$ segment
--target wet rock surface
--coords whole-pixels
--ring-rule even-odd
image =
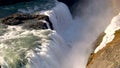
[[[47,25],[46,24],[46,23],[41,22],[43,21],[37,21],[33,24],[34,23],[29,23],[29,22],[24,24],[23,27],[23,28],[28,29],[32,29],[30,28],[35,29],[48,29]]]
[[[33,29],[48,29],[48,26],[51,27],[49,28],[53,30],[53,26],[50,20],[49,21],[49,17],[45,15],[31,15],[33,14],[29,15],[31,14],[16,13],[16,14],[11,15],[1,19],[1,23],[5,25],[11,25],[9,26],[20,25],[24,27],[22,28]],[[48,24],[48,25],[47,26],[47,24]]]
[[[89,61],[87,65],[87,68],[120,68],[120,30],[119,30],[115,32],[115,36],[114,40],[106,45],[106,47],[105,47],[101,50],[96,53],[97,54],[92,54],[90,57]]]

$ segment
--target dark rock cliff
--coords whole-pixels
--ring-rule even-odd
[[[76,4],[78,3],[82,5],[86,4],[87,2],[88,4],[88,0],[57,0],[64,3],[70,8]]]
[[[57,0],[64,3],[70,7],[72,6],[80,0]],[[81,0],[83,1],[85,0]]]

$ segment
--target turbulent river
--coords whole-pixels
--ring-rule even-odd
[[[52,0],[47,0],[41,1],[43,0],[38,0],[32,2],[16,4],[13,5],[0,7],[0,18],[4,17],[13,13],[20,12],[28,14],[34,14],[38,15],[43,14],[49,16],[49,18],[53,25],[54,29],[54,30],[49,29],[43,30],[30,30],[24,29],[20,26],[19,25],[15,26],[1,27],[0,25],[0,32],[4,31],[4,33],[0,35],[0,64],[1,68],[85,68],[89,57],[90,53],[93,52],[93,44],[96,39],[98,36],[105,28],[109,23],[112,15],[111,12],[111,8],[105,7],[100,10],[100,8],[107,5],[106,4],[107,0],[103,5],[104,0],[98,1],[90,2],[89,6],[85,9],[83,9],[84,13],[79,13],[81,7],[80,7],[78,3],[77,6],[73,7],[74,9],[75,10],[71,10],[75,13],[75,15],[70,13],[69,9],[64,3]],[[102,6],[98,5],[103,4]],[[101,11],[101,10],[103,10],[105,11]],[[83,14],[82,16],[80,15]]]

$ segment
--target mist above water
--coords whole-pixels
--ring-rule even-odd
[[[43,46],[45,48],[40,48],[42,49],[46,48],[45,50],[47,53],[44,57],[40,53],[39,55],[39,56],[33,54],[34,58],[33,56],[31,60],[30,58],[30,62],[32,62],[35,64],[30,64],[31,68],[40,68],[38,67],[45,68],[43,67],[48,68],[85,68],[88,60],[88,58],[91,52],[93,52],[93,51],[92,47],[94,46],[93,42],[96,40],[100,33],[104,31],[104,30],[110,22],[112,18],[114,15],[111,6],[108,4],[110,3],[109,0],[90,0],[85,2],[88,2],[86,3],[82,3],[82,5],[81,6],[81,1],[73,6],[72,13],[73,11],[73,21],[68,9],[67,6],[62,3],[60,3],[58,2],[56,7],[50,10],[46,11],[42,14],[48,15],[53,24],[54,28],[55,26],[56,31],[63,39],[60,40],[59,35],[53,34],[52,39],[51,38],[52,42],[51,44],[49,43],[48,45],[50,46],[46,47],[45,43]],[[39,36],[40,32],[36,30],[31,31],[25,30],[25,33],[31,33],[36,36],[37,33],[39,34],[37,36]],[[71,48],[71,49],[68,48],[67,44],[69,44]],[[60,44],[63,42],[62,41],[67,43],[64,44]],[[39,12],[35,14],[39,14],[38,15],[42,12]],[[11,35],[13,35],[12,33],[8,32]],[[16,31],[12,32],[14,33],[15,32],[16,34]],[[39,54],[40,52],[40,51],[38,52]],[[40,61],[38,60],[39,58],[40,60]],[[44,31],[43,34],[44,36]],[[31,51],[30,53],[32,54]],[[16,28],[18,28],[17,26]],[[11,37],[13,36],[9,36]],[[43,54],[43,52],[41,53]],[[41,38],[41,35],[40,36]],[[50,56],[47,56],[48,55]]]
[[[95,41],[100,34],[101,33],[103,32],[110,22],[112,18],[114,15],[114,11],[113,11],[111,6],[110,3],[112,3],[108,0],[89,0],[87,4],[86,2],[82,7],[79,2],[72,8],[74,8],[72,12],[73,12],[74,20],[73,24],[69,27],[69,30],[65,33],[67,34],[63,36],[68,38],[67,39],[65,38],[67,41],[68,42],[72,44],[71,46],[72,46],[71,50],[68,54],[64,59],[66,61],[63,61],[63,67],[61,68],[85,68],[89,57],[90,53],[93,52],[93,46],[94,46],[93,42],[95,42]]]

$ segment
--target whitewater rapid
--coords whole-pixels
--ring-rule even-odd
[[[56,7],[55,7],[51,10],[43,11],[35,13],[38,14],[43,14],[49,16],[51,23],[52,21],[53,26],[57,32],[61,35],[64,35],[64,32],[69,29],[67,28],[70,27],[70,26],[73,22],[72,16],[68,8],[64,3],[60,2],[56,2]]]
[[[92,25],[95,24],[92,20],[93,23],[87,23],[85,22],[90,22],[90,20],[88,20],[88,17],[84,18],[78,18],[77,20],[73,20],[72,16],[67,6],[63,3],[56,1],[55,5],[56,6],[51,9],[42,11],[37,11],[39,10],[39,6],[35,6],[34,9],[27,8],[28,10],[21,9],[17,10],[20,12],[27,13],[31,13],[37,15],[41,15],[41,14],[49,16],[49,18],[52,23],[55,30],[48,29],[44,30],[31,30],[23,29],[22,26],[8,26],[8,28],[6,28],[7,33],[6,31],[3,35],[0,35],[0,54],[1,52],[0,59],[0,64],[2,68],[86,68],[86,66],[88,59],[89,56],[92,51],[92,46],[91,46],[95,39],[96,39],[97,35],[94,31],[98,29],[93,28],[93,26],[97,26],[99,25]],[[96,19],[96,15],[92,18],[95,19]],[[85,14],[88,15],[89,13],[89,12]],[[49,27],[49,24],[46,25]],[[90,17],[92,16],[91,14]]]
[[[50,20],[52,23],[55,30],[48,29],[44,30],[31,30],[23,29],[22,26],[19,25],[15,26],[8,26],[5,30],[7,31],[2,35],[0,37],[0,61],[1,59],[0,64],[2,68],[60,68],[60,65],[61,67],[63,57],[66,55],[67,51],[69,51],[69,47],[67,43],[65,43],[64,39],[62,39],[61,35],[67,28],[72,20],[72,17],[69,10],[68,11],[68,7],[64,4],[60,2],[57,2],[57,5],[53,9],[45,11],[38,11],[33,14],[39,15],[43,14],[49,16]],[[30,13],[37,10],[37,8],[34,9],[36,10],[29,10],[28,13]],[[28,11],[24,10],[18,10],[20,11],[24,13],[24,12],[26,13]],[[49,24],[46,25],[49,27]],[[60,32],[61,34],[59,34]]]
[[[0,36],[1,41],[0,42],[0,60],[1,58],[0,64],[2,68],[59,68],[60,61],[62,58],[62,57],[65,53],[68,47],[67,44],[66,45],[64,41],[55,31],[51,30],[26,30],[21,28],[21,26],[10,26],[6,29],[9,30],[9,31],[2,36]],[[27,63],[24,64],[25,59],[27,59]],[[17,63],[21,64],[23,65],[17,65]],[[12,54],[14,56],[12,56],[8,54]],[[22,57],[24,56],[24,58],[20,58]],[[22,54],[20,57],[21,52]],[[30,46],[30,50],[29,48]],[[24,39],[26,40],[23,40]],[[19,50],[16,50],[17,49]]]
[[[114,34],[116,33],[114,32],[120,29],[120,14],[119,14],[113,18],[111,22],[108,26],[104,32],[105,32],[105,36],[104,36],[102,41],[99,46],[95,49],[94,53],[96,53],[107,45],[107,43],[111,42],[114,38],[116,36]]]

